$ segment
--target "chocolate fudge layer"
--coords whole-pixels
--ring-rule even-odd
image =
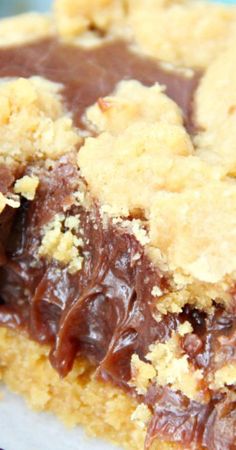
[[[234,449],[236,435],[235,390],[236,373],[235,264],[235,206],[234,153],[232,149],[235,144],[233,87],[236,82],[233,73],[236,61],[230,46],[221,31],[223,54],[211,53],[207,62],[196,67],[182,67],[161,61],[162,52],[147,57],[138,40],[120,38],[121,30],[126,30],[128,17],[132,18],[132,1],[126,18],[120,2],[104,6],[97,2],[99,15],[81,22],[81,11],[74,18],[78,27],[68,43],[55,37],[13,46],[5,45],[0,50],[0,95],[3,106],[0,119],[1,132],[0,173],[0,227],[0,321],[2,326],[25,333],[40,344],[50,346],[50,363],[62,377],[68,376],[78,358],[86,358],[98,380],[117,386],[139,403],[131,419],[146,432],[145,447],[175,443],[182,448]],[[216,6],[212,9],[218,18],[223,11],[233,25],[234,9],[220,9]],[[192,1],[180,7],[179,13],[196,14]],[[106,17],[107,12],[112,19],[108,29],[98,17]],[[88,27],[98,41],[95,45],[88,36]],[[224,97],[214,99],[225,85]],[[158,14],[171,13],[166,8]]]

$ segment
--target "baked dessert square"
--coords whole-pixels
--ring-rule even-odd
[[[24,396],[34,409],[52,411],[68,425],[82,424],[92,434],[103,437],[128,449],[185,449],[234,450],[236,443],[236,289],[236,188],[235,179],[236,157],[236,57],[234,48],[236,32],[236,7],[195,0],[55,0],[51,15],[42,15],[33,13],[2,20],[0,26],[0,323],[0,377],[8,387]]]

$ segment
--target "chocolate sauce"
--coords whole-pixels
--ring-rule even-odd
[[[135,395],[135,391],[129,387],[131,354],[137,353],[143,360],[152,342],[165,342],[183,321],[190,320],[194,333],[183,338],[182,345],[194,365],[205,373],[209,372],[219,364],[235,361],[236,317],[218,307],[214,315],[209,317],[187,306],[182,314],[168,314],[158,323],[154,318],[154,302],[151,293],[153,286],[158,286],[167,293],[170,288],[169,279],[147,258],[140,243],[125,229],[111,223],[104,225],[95,201],[88,212],[82,205],[74,206],[72,194],[84,185],[72,156],[62,157],[51,172],[39,167],[40,184],[33,202],[24,201],[19,209],[12,214],[7,208],[0,217],[1,235],[0,282],[0,324],[8,327],[25,329],[34,340],[51,345],[50,361],[61,375],[65,376],[71,369],[75,358],[80,355],[86,356],[94,366],[98,377],[112,382]],[[133,54],[124,42],[111,42],[91,51],[59,43],[55,40],[47,40],[15,48],[0,49],[0,77],[41,75],[53,81],[63,83],[63,95],[77,125],[83,126],[82,116],[86,107],[101,97],[112,92],[119,80],[134,78],[149,86],[157,81],[166,85],[167,94],[177,102],[182,109],[187,124],[191,127],[192,99],[199,75],[189,78],[166,71],[154,60]],[[148,405],[153,413],[148,429],[146,444],[147,449],[155,438],[176,442],[187,447],[231,450],[235,448],[236,425],[234,393],[218,395],[209,391],[210,402],[206,405],[191,401],[181,393],[152,385],[146,396],[137,397]],[[42,227],[59,212],[66,210],[68,215],[80,214],[80,229],[77,236],[83,239],[83,269],[74,275],[54,261],[38,257],[38,250],[42,237]],[[7,193],[11,188],[15,178],[0,166],[0,191]],[[220,356],[216,362],[215,354]]]
[[[0,267],[6,263],[6,259],[4,247],[5,243],[8,238],[9,231],[14,217],[14,210],[9,207],[5,207],[4,211],[0,215]],[[12,191],[12,187],[15,180],[15,174],[8,168],[2,164],[0,164],[0,193],[5,195]]]
[[[143,360],[152,342],[165,342],[183,321],[189,320],[194,332],[182,338],[182,345],[196,368],[200,368],[206,373],[218,368],[218,364],[236,361],[235,347],[236,337],[236,317],[218,307],[214,315],[210,316],[186,306],[184,312],[178,315],[168,313],[159,323],[153,318],[154,304],[151,292],[154,285],[166,291],[170,289],[168,277],[151,264],[139,242],[126,230],[110,223],[104,226],[95,202],[87,212],[83,206],[73,206],[72,192],[85,187],[75,165],[65,156],[49,174],[42,169],[40,177],[40,184],[35,200],[31,202],[25,201],[19,209],[8,233],[5,249],[7,260],[0,270],[0,294],[2,301],[0,308],[0,323],[8,327],[25,329],[34,340],[51,345],[50,361],[63,377],[71,370],[75,358],[80,355],[86,356],[95,367],[98,378],[110,381],[134,394],[129,385],[131,354],[136,353]],[[190,442],[197,448],[210,440],[215,444],[211,448],[220,448],[221,425],[226,429],[236,425],[236,418],[231,410],[234,401],[226,396],[213,399],[206,405],[191,401],[181,393],[174,392],[169,388],[152,386],[146,396],[138,398],[152,408],[153,416],[148,428],[146,448],[150,446],[155,438],[181,443],[187,446]],[[68,215],[80,215],[80,229],[77,235],[84,240],[83,252],[84,260],[82,270],[73,275],[54,261],[38,258],[38,250],[41,240],[42,226],[66,206]],[[229,444],[222,448],[230,450],[235,434],[231,430],[227,437]],[[211,427],[212,422],[216,430],[213,437]],[[220,411],[226,411],[223,419]],[[227,404],[227,411],[222,407]]]
[[[142,247],[135,238],[123,229],[119,230],[111,224],[104,228],[96,205],[88,212],[81,207],[72,206],[72,194],[81,182],[75,166],[63,159],[50,174],[42,173],[40,185],[34,202],[25,202],[21,207],[13,224],[6,248],[8,260],[0,272],[1,287],[0,292],[5,305],[0,307],[0,321],[6,323],[6,313],[9,327],[14,325],[18,313],[17,323],[27,330],[34,339],[41,342],[54,344],[51,354],[51,361],[61,375],[65,376],[72,367],[76,354],[86,355],[97,367],[101,377],[105,379],[109,378],[120,385],[127,384],[130,378],[130,357],[136,351],[142,358],[147,353],[150,343],[158,339],[163,343],[180,322],[176,316],[167,316],[165,320],[158,325],[152,315],[152,298],[151,291],[154,284],[158,284],[163,289],[168,289],[168,280],[155,268],[145,255]],[[54,262],[38,259],[38,249],[41,240],[42,226],[58,212],[62,212],[66,204],[69,215],[79,214],[82,233],[78,236],[84,240],[84,262],[82,270],[74,275],[69,274],[67,268],[61,268]],[[10,318],[12,307],[14,311],[13,323]],[[141,256],[137,259],[133,258],[136,254]]]
[[[145,402],[153,411],[153,415],[149,424],[145,444],[145,449],[149,449],[151,445],[156,439],[171,442],[182,443],[184,449],[231,450],[235,450],[236,420],[236,397],[235,393],[223,394],[213,394],[209,403],[205,404],[198,403],[189,399],[179,392],[173,392],[168,386],[162,387],[152,386],[145,398]]]
[[[155,60],[140,56],[130,51],[127,44],[121,41],[110,42],[94,49],[84,49],[74,46],[63,44],[55,40],[46,40],[14,48],[0,49],[0,77],[29,77],[35,75],[42,76],[64,85],[63,93],[69,110],[74,112],[75,123],[81,126],[81,116],[84,112],[86,107],[96,102],[98,98],[110,94],[120,80],[135,79],[148,86],[158,82],[166,87],[166,93],[181,107],[187,125],[192,128],[192,106],[193,94],[199,79],[199,73],[195,73],[192,77],[186,77],[177,72],[166,70]]]

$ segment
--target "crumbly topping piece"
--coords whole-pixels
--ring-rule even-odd
[[[164,344],[163,343],[153,344],[150,348],[150,353],[146,356],[151,362],[156,371],[156,383],[162,386],[170,384],[173,389],[182,391],[187,396],[191,399],[195,399],[199,398],[199,383],[202,378],[202,374],[201,370],[195,370],[191,365],[186,354],[184,354],[180,346],[178,336],[174,335]]]
[[[71,217],[65,218],[65,214],[57,214],[52,221],[47,224],[44,228],[44,233],[39,251],[39,256],[43,256],[49,259],[55,259],[64,265],[68,265],[68,271],[73,274],[82,268],[83,258],[80,254],[80,250],[83,245],[83,241],[74,234],[72,230],[76,230],[79,225],[79,217]]]
[[[138,45],[138,49],[162,60],[183,65],[206,67],[231,41],[233,44],[236,34],[236,8],[232,6],[210,3],[206,1],[182,0],[95,0],[91,1],[79,0],[54,0],[56,22],[59,33],[64,37],[77,37],[86,31],[92,29],[105,32],[109,35],[125,37]]]
[[[76,43],[78,37],[81,44],[92,46],[103,40],[98,38],[99,34],[104,34],[108,39],[115,36],[122,37],[134,43],[139,52],[145,52],[159,59],[176,64],[201,67],[205,67],[219,55],[229,44],[234,42],[236,35],[236,6],[217,4],[199,0],[118,0],[54,0],[54,13],[52,17],[35,13],[23,14],[12,18],[1,20],[0,35],[1,41],[0,46],[16,45],[57,34]]]
[[[236,363],[231,363],[217,370],[214,375],[213,380],[210,386],[213,389],[221,389],[227,386],[235,385],[236,383]]]
[[[236,69],[236,60],[235,47],[231,46],[228,50],[219,57],[214,63],[210,65],[202,79],[196,94],[196,119],[201,131],[196,138],[196,144],[198,147],[198,154],[205,159],[220,164],[225,167],[226,172],[234,176],[236,175],[236,130],[235,126],[236,114],[236,79],[235,75]]]
[[[135,354],[133,354],[131,360],[131,373],[132,375],[130,384],[131,386],[135,386],[137,393],[141,395],[146,393],[148,387],[150,383],[154,378],[156,376],[156,372],[154,367],[149,363],[140,360],[139,356]]]
[[[136,238],[143,246],[149,243],[150,241],[147,231],[143,226],[142,221],[139,219],[134,219],[130,221],[126,220],[122,220],[120,223],[120,224],[122,227],[130,229],[132,234],[136,237]]]
[[[23,43],[51,36],[53,33],[53,28],[52,19],[48,16],[40,14],[34,13],[26,13],[28,14],[17,15],[17,16],[4,19],[1,19],[0,34],[0,47],[20,45]]]
[[[2,212],[6,205],[6,200],[4,195],[0,192],[0,213]]]
[[[117,136],[104,132],[96,138],[88,138],[78,154],[78,161],[82,174],[88,182],[93,192],[104,205],[110,205],[116,214],[124,215],[124,211],[132,211],[139,208],[143,210],[147,209],[158,191],[181,191],[187,186],[196,187],[207,182],[208,179],[216,179],[221,177],[222,169],[218,167],[210,167],[203,161],[193,155],[193,147],[184,127],[177,125],[170,125],[164,121],[154,123],[138,122],[131,125],[122,133]],[[93,163],[96,158],[96,164]]]
[[[0,100],[1,104],[0,119],[0,162],[9,165],[14,166],[38,159],[55,159],[67,152],[71,151],[80,140],[77,132],[73,127],[72,120],[65,111],[59,93],[61,86],[39,77],[33,77],[29,79],[20,78],[12,81],[3,80],[0,86]]]
[[[128,0],[129,10],[127,21],[134,39],[140,46],[142,50],[160,59],[179,64],[201,67],[206,67],[221,51],[227,47],[228,43],[234,41],[236,34],[236,7],[230,6],[203,1],[183,0]]]
[[[169,98],[164,93],[164,88],[157,83],[150,87],[146,87],[139,82],[134,80],[128,81],[121,81],[117,86],[113,95],[98,99],[96,104],[87,109],[86,116],[87,121],[100,132],[107,131],[113,134],[118,134],[124,130],[135,121],[143,121],[153,123],[157,121],[162,120],[170,124],[177,125],[182,124],[182,114],[176,103]]]
[[[162,295],[156,296],[156,303],[155,303],[158,313],[165,315],[169,313],[181,313],[184,307],[187,303],[207,312],[210,313],[213,301],[218,301],[220,297],[220,302],[225,301],[225,303],[230,303],[230,295],[222,289],[221,292],[219,286],[214,290],[213,286],[206,283],[194,283],[192,279],[188,280],[186,278],[185,284],[180,286],[177,283],[175,286],[173,292],[167,293]],[[228,289],[228,286],[225,287]]]
[[[217,283],[224,279],[229,274],[233,274],[236,266],[236,183],[219,181],[215,183],[209,183],[195,189],[189,189],[180,193],[169,192],[157,193],[151,209],[150,220],[150,237],[152,245],[156,246],[166,255],[171,270],[182,270],[185,274],[189,274],[200,282]]]
[[[146,355],[146,359],[151,362],[146,363],[140,360],[137,355],[133,355],[131,360],[132,376],[132,385],[136,386],[136,389],[139,394],[144,394],[149,386],[151,381],[156,383],[161,386],[170,385],[172,389],[181,391],[191,399],[196,399],[201,400],[203,395],[200,390],[200,382],[202,379],[202,371],[194,369],[194,368],[190,362],[187,354],[185,354],[181,346],[180,340],[181,336],[191,331],[191,325],[187,322],[180,326],[180,329],[177,333],[173,332],[171,337],[166,343],[156,343],[151,345],[149,353]]]
[[[151,293],[154,297],[156,310],[156,315],[158,318],[169,313],[181,313],[185,305],[188,304],[198,309],[206,312],[210,314],[213,312],[214,308],[213,303],[224,305],[231,306],[233,302],[232,295],[229,288],[234,282],[231,276],[227,277],[221,282],[214,284],[215,283],[200,282],[199,280],[195,280],[190,276],[184,276],[177,270],[173,275],[173,280],[171,281],[172,289],[170,292],[163,292],[155,291],[155,285],[153,288]],[[154,260],[159,267],[160,263],[160,259],[155,259],[155,252],[154,255]]]
[[[178,330],[178,334],[182,337],[189,333],[191,333],[193,330],[191,323],[187,321],[185,321],[185,322],[179,325]]]
[[[9,206],[12,208],[18,208],[20,205],[20,201],[19,196],[13,194],[9,194],[8,196],[3,195],[0,191],[0,213],[4,210],[5,206]]]
[[[26,175],[21,178],[17,180],[14,186],[14,192],[18,194],[20,194],[24,197],[29,200],[33,200],[35,196],[36,190],[39,184],[39,180],[37,176],[30,176]]]
[[[114,96],[114,104],[124,106],[124,89],[129,107],[125,107],[126,124],[120,120],[121,114],[119,107],[114,108],[111,119],[102,120],[103,111],[99,112],[97,106],[89,109],[90,121],[94,118],[96,127],[103,131],[97,137],[87,138],[78,155],[78,162],[82,174],[88,183],[92,193],[100,202],[104,211],[118,222],[120,217],[135,216],[135,211],[140,210],[145,219],[145,227],[142,226],[142,219],[138,225],[139,230],[145,231],[147,239],[142,241],[153,261],[158,254],[158,264],[161,259],[166,263],[166,269],[172,272],[183,281],[175,280],[177,291],[193,283],[206,284],[209,291],[215,290],[211,284],[219,283],[218,295],[223,293],[223,299],[229,300],[225,292],[229,289],[228,281],[230,276],[234,279],[236,264],[236,208],[236,185],[234,180],[227,175],[226,167],[220,163],[209,160],[207,153],[194,152],[191,140],[181,122],[181,116],[171,100],[158,88],[143,88],[136,82],[123,83],[118,88]],[[150,99],[149,92],[161,99],[156,105],[156,110],[147,107]],[[183,296],[177,295],[175,305],[183,302],[184,296],[186,301],[189,291],[188,287]],[[204,306],[210,306],[212,302],[208,297],[203,299]],[[141,91],[141,105],[137,100]],[[147,97],[147,105],[143,106],[145,97]],[[113,95],[109,101],[113,104]],[[128,223],[124,220],[124,227]],[[115,119],[117,115],[117,128]]]
[[[100,199],[102,204],[109,205],[119,214],[123,216],[125,210],[131,211],[136,208],[142,208],[150,202],[150,196],[159,189],[163,189],[166,183],[172,184],[172,190],[178,189],[178,183],[183,182],[177,175],[178,170],[182,172],[192,170],[184,167],[182,163],[182,156],[193,154],[193,148],[190,140],[184,128],[181,124],[181,114],[175,104],[156,87],[154,88],[143,88],[143,94],[150,89],[156,98],[157,102],[155,113],[152,107],[148,108],[138,104],[137,99],[142,88],[139,83],[128,82],[127,89],[131,89],[132,93],[130,101],[131,106],[126,117],[127,127],[119,125],[122,129],[118,135],[108,132],[101,133],[97,138],[87,138],[85,144],[81,149],[78,156],[78,163],[81,168],[82,174],[89,183],[94,193]],[[120,111],[116,108],[114,112],[114,123],[117,112],[119,123]],[[193,158],[192,165],[200,164]],[[137,97],[133,94],[134,86],[137,91]],[[136,109],[135,116],[131,113]],[[92,163],[96,157],[96,164]],[[168,116],[172,118],[167,122]],[[104,171],[104,160],[106,164]],[[169,115],[167,112],[169,105]]]
[[[113,23],[119,23],[124,14],[124,0],[92,0],[88,1],[84,0],[56,0],[54,3],[54,10],[56,21],[57,29],[60,35],[64,38],[71,38],[79,35],[88,29],[93,27],[104,31],[110,28]]]
[[[131,420],[135,422],[138,426],[138,427],[142,429],[146,429],[147,424],[149,421],[151,417],[151,412],[147,406],[147,405],[144,404],[143,403],[139,404],[131,416]]]
[[[151,293],[153,297],[161,297],[163,295],[163,291],[161,290],[159,286],[154,286],[152,289]]]

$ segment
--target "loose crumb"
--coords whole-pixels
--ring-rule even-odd
[[[81,238],[77,238],[77,236],[72,233],[72,230],[78,226],[79,222],[79,217],[72,217],[75,221],[70,218],[65,219],[65,216],[62,214],[57,214],[54,219],[48,224],[44,228],[44,233],[41,245],[39,249],[39,256],[43,256],[50,259],[54,259],[60,262],[64,265],[68,265],[68,270],[71,274],[81,270],[83,262],[83,258],[80,254],[80,250],[83,246],[83,242]],[[67,230],[63,231],[62,224],[66,227],[66,223],[70,225]]]
[[[37,176],[29,176],[27,175],[17,180],[14,186],[14,192],[18,194],[20,194],[24,197],[29,200],[33,200],[35,196],[36,191],[39,184],[39,180]]]
[[[147,406],[147,405],[144,404],[142,402],[141,404],[137,406],[136,410],[134,412],[131,416],[131,420],[137,423],[137,424],[141,429],[145,429],[149,420],[150,420],[151,416],[151,412]]]

